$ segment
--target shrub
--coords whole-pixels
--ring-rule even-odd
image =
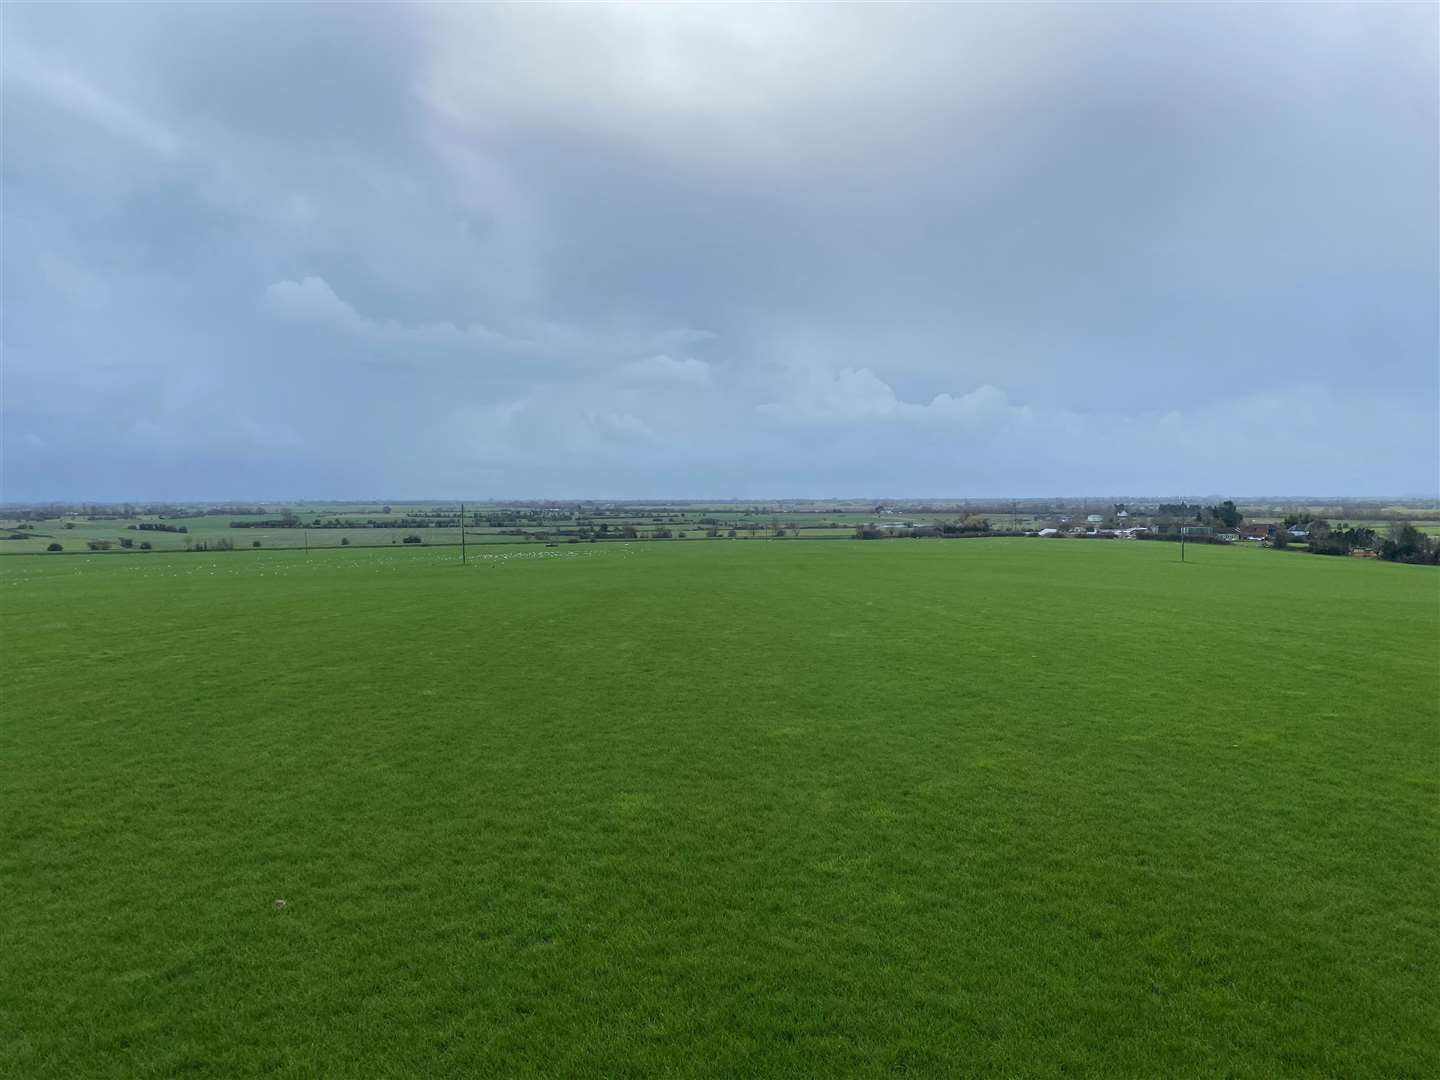
[[[93,551],[102,551],[109,550],[112,546],[111,541],[102,539],[91,539],[87,541],[87,547]]]
[[[350,546],[350,541],[348,537],[342,537],[341,542],[341,546]],[[258,541],[256,545],[258,547]]]
[[[252,543],[252,548],[260,548],[262,545],[260,540],[253,540]]]
[[[58,552],[63,551],[63,545],[57,542],[53,542],[48,545],[46,550],[50,552]]]
[[[142,541],[139,547],[143,550],[151,550],[153,545],[148,541]]]
[[[403,538],[403,543],[408,544],[420,544],[424,542],[421,537],[414,534],[410,534]]]

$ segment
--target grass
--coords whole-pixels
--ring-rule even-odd
[[[557,550],[491,547],[464,569],[447,550],[14,558],[0,561],[6,615],[0,795],[1,1076],[685,1076],[982,1075],[1429,1077],[1440,1071],[1440,769],[1440,576],[1428,568],[1197,546],[1180,566],[1174,545],[989,540],[950,542],[581,545]]]

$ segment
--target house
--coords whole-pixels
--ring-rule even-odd
[[[1117,519],[1127,519],[1129,515],[1128,511],[1123,509],[1118,511],[1116,515]]]
[[[1276,530],[1276,526],[1272,524],[1250,524],[1241,526],[1239,531],[1242,538],[1246,540],[1263,540],[1273,536]]]
[[[1287,531],[1288,536],[1293,539],[1300,540],[1304,540],[1308,539],[1309,534],[1308,530],[1303,529],[1298,526],[1294,526]]]
[[[1103,515],[1099,514],[1089,514],[1086,519],[1087,523],[1096,524],[1103,522]]]

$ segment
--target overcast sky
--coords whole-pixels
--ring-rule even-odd
[[[1436,5],[738,6],[10,5],[3,7],[3,500],[172,498],[969,496],[1131,493],[1437,493],[1440,439]]]

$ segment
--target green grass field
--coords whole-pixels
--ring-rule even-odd
[[[1440,1072],[1440,581],[1434,569],[1234,548],[1142,544],[973,540],[488,547],[462,569],[451,549],[15,557],[0,561],[5,620],[0,800],[1,1075],[19,1077],[783,1076],[1432,1077]]]

